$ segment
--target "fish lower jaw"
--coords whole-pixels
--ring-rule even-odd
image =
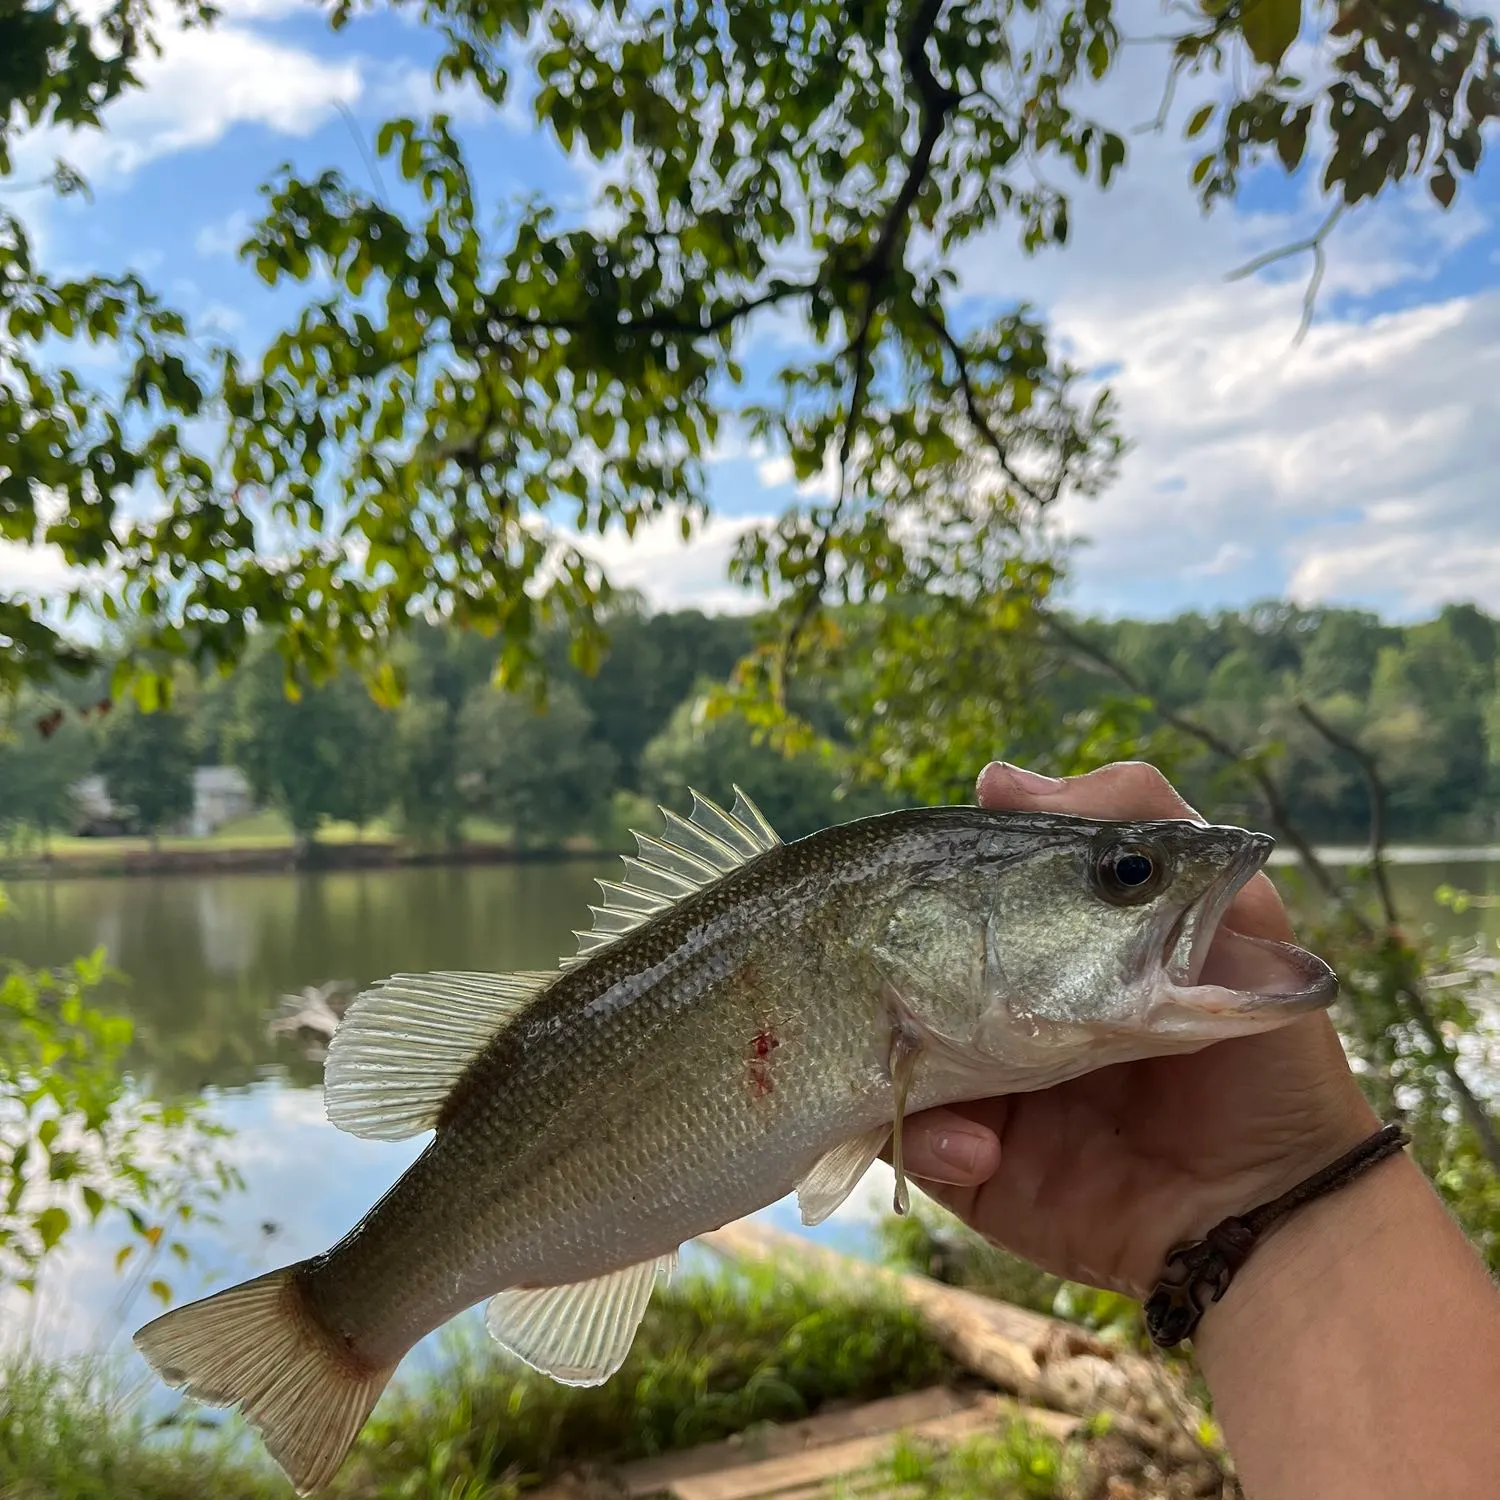
[[[1221,1037],[1271,1029],[1308,1012],[1326,1008],[1338,995],[1338,979],[1330,967],[1315,955],[1290,943],[1250,937],[1225,929],[1218,933],[1218,943],[1195,964],[1174,974],[1170,967],[1163,971],[1151,1009],[1152,1031],[1199,1033]]]

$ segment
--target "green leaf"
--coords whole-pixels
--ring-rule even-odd
[[[70,1226],[70,1217],[66,1210],[54,1204],[43,1210],[37,1217],[35,1226],[45,1252],[53,1249]]]
[[[1201,106],[1190,119],[1185,131],[1186,139],[1193,139],[1202,133],[1212,118],[1217,107],[1216,103],[1211,102]]]
[[[1264,67],[1277,67],[1298,36],[1301,24],[1301,0],[1246,0],[1241,11],[1241,29],[1253,58]]]

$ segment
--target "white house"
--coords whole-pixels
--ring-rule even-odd
[[[224,824],[245,816],[255,809],[249,782],[237,767],[221,766],[198,766],[194,773],[194,798],[189,831],[193,837],[206,837]]]
[[[248,781],[237,767],[217,765],[196,767],[193,774],[193,807],[182,831],[193,837],[206,837],[226,823],[247,815],[254,810],[254,801]],[[79,831],[102,835],[120,831],[126,821],[110,799],[103,776],[91,775],[74,784],[71,790],[79,815]]]

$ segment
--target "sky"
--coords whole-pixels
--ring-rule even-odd
[[[1186,185],[1193,157],[1180,128],[1202,91],[1183,89],[1166,133],[1142,129],[1156,114],[1165,66],[1160,50],[1133,45],[1091,108],[1129,138],[1128,164],[1110,191],[1077,194],[1069,247],[1028,258],[1006,225],[959,255],[959,318],[977,318],[1024,300],[1045,313],[1069,358],[1112,388],[1129,451],[1117,481],[1098,499],[1065,501],[1057,522],[1076,543],[1069,602],[1092,612],[1149,616],[1243,604],[1272,596],[1373,608],[1392,618],[1418,618],[1456,599],[1500,608],[1500,168],[1464,180],[1455,210],[1442,214],[1419,183],[1349,217],[1331,237],[1324,287],[1308,337],[1294,345],[1309,264],[1304,257],[1237,281],[1228,274],[1262,251],[1297,240],[1324,215],[1305,181],[1258,173],[1238,202],[1203,216]],[[432,108],[434,38],[409,19],[369,14],[335,35],[302,0],[224,0],[216,29],[168,36],[163,56],[141,64],[146,87],[109,110],[104,133],[25,140],[16,177],[39,173],[60,152],[90,178],[94,201],[51,202],[34,193],[22,205],[52,271],[137,270],[199,323],[255,347],[296,308],[296,293],[270,292],[233,253],[259,209],[259,187],[284,160],[306,174],[331,166],[369,183],[369,143],[383,118]],[[753,603],[726,581],[726,562],[738,534],[795,500],[785,462],[728,434],[712,467],[713,521],[686,547],[672,524],[592,544],[618,583],[640,587],[655,605],[737,609]],[[445,97],[495,210],[512,194],[539,190],[572,211],[587,209],[598,179],[536,132],[520,100],[500,113],[465,95]],[[60,564],[44,550],[0,543],[0,589],[56,590]],[[758,349],[785,359],[804,341],[797,323],[783,318],[758,332]],[[1126,29],[1160,30],[1156,11],[1137,4]]]

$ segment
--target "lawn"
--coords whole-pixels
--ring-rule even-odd
[[[294,842],[293,831],[281,812],[265,809],[230,822],[204,837],[164,834],[155,845],[156,852],[226,852],[291,848]],[[153,852],[152,840],[144,836],[84,837],[55,833],[48,836],[44,845],[36,835],[0,851],[0,856],[33,861],[46,854],[58,860],[81,859],[106,861]],[[321,845],[396,845],[406,842],[390,821],[382,819],[360,827],[348,822],[325,822],[318,830],[315,841]],[[464,843],[492,846],[510,844],[510,830],[487,820],[475,818],[464,821]]]

